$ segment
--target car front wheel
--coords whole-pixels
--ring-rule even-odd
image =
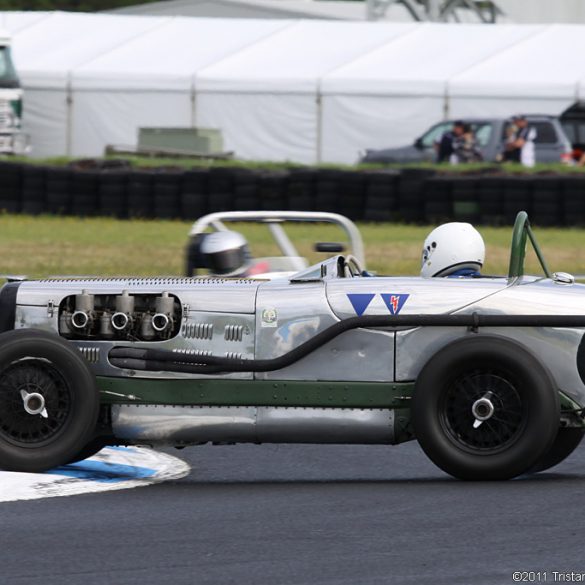
[[[413,425],[416,437],[428,457],[439,467],[454,477],[466,480],[502,480],[512,478],[528,471],[549,451],[557,435],[560,415],[559,399],[548,373],[533,356],[516,343],[496,336],[470,336],[450,344],[434,355],[424,367],[416,382],[413,400]]]

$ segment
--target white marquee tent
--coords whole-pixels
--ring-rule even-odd
[[[408,144],[429,125],[446,117],[509,115],[520,111],[558,114],[578,100],[585,100],[585,25],[501,25],[388,23],[125,16],[97,14],[39,13],[0,13],[0,27],[13,32],[15,61],[25,88],[25,122],[36,156],[60,155],[93,156],[101,154],[106,144],[135,144],[139,126],[214,127],[222,129],[226,148],[241,158],[306,162],[354,162],[362,149]]]

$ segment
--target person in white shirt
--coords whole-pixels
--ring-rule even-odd
[[[506,143],[506,149],[509,154],[508,160],[518,162],[527,167],[533,167],[535,164],[535,147],[534,142],[537,136],[537,132],[535,128],[529,126],[528,122],[525,116],[520,115],[513,117],[513,123],[516,128],[513,139]]]

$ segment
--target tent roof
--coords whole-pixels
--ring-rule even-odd
[[[446,82],[456,74],[473,67],[478,63],[534,34],[541,27],[521,26],[510,26],[421,24],[409,33],[369,53],[326,76],[322,83],[322,93],[402,95],[444,95],[446,91]]]
[[[82,88],[106,89],[111,88],[137,89],[144,88],[164,90],[190,89],[193,82],[193,76],[202,68],[290,26],[291,21],[246,20],[245,24],[236,19],[208,19],[173,18],[167,19],[148,33],[137,37],[113,50],[102,55],[76,70],[73,77],[74,87]],[[150,17],[135,17],[150,22]],[[129,17],[109,17],[124,20]]]
[[[198,74],[198,89],[205,91],[257,91],[316,92],[320,79],[329,72],[416,28],[415,24],[405,24],[317,21],[299,21],[293,25],[205,69]]]
[[[62,87],[67,81],[69,73],[77,67],[125,43],[130,39],[147,31],[160,24],[161,19],[147,19],[139,17],[129,17],[122,19],[109,15],[92,15],[55,12],[17,31],[14,36],[14,56],[19,73],[24,83],[29,86],[52,88]]]
[[[37,11],[23,12],[0,12],[0,29],[4,29],[9,31],[13,34],[17,31],[22,29],[48,17],[52,13],[48,12]]]
[[[194,84],[200,91],[313,93],[320,89],[325,94],[486,97],[492,96],[534,98],[560,97],[569,100],[585,97],[585,66],[582,62],[585,51],[585,27],[580,25],[505,25],[380,23],[314,20],[220,19],[176,17],[122,16],[110,14],[0,12],[0,24],[13,35],[14,58],[25,87],[63,88],[69,83],[77,88],[166,91],[190,90]]]
[[[480,96],[486,97],[503,96],[530,98],[577,97],[579,79],[585,77],[585,65],[583,58],[585,51],[585,27],[581,25],[551,25],[541,28],[522,42],[492,56],[450,81],[450,94],[463,97]]]

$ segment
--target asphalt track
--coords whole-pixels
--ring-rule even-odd
[[[299,446],[286,445],[197,447],[168,453],[178,454],[192,465],[191,473],[183,479],[137,489],[0,504],[0,581],[1,585],[134,584],[372,585],[383,584],[512,584],[514,571],[546,571],[546,583],[558,582],[553,571],[585,573],[585,522],[581,507],[585,501],[585,445],[552,471],[507,482],[466,483],[453,480],[434,467],[414,443],[393,447]]]

